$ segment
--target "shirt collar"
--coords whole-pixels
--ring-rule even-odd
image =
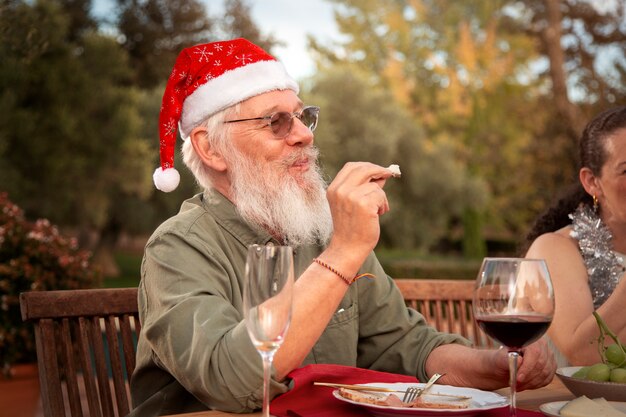
[[[234,236],[239,241],[246,246],[253,244],[266,244],[270,242],[278,243],[268,232],[245,221],[238,212],[236,206],[222,194],[215,190],[209,192],[205,192],[196,196],[200,199],[202,205],[208,212],[212,213],[217,223]]]

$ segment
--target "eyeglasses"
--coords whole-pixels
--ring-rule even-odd
[[[320,108],[316,106],[306,106],[301,111],[292,113],[286,112],[276,112],[264,117],[259,117],[226,121],[223,123],[232,123],[256,120],[265,120],[276,138],[279,139],[286,137],[290,132],[293,126],[293,118],[296,117],[308,128],[312,131],[314,131],[317,125]]]

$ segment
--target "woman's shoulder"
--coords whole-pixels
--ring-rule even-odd
[[[587,280],[586,268],[576,239],[570,236],[571,227],[566,227],[557,231],[543,234],[536,238],[527,252],[526,257],[545,259],[551,271],[553,282],[580,282],[582,286]]]
[[[534,240],[529,249],[529,254],[536,253],[544,254],[547,253],[559,253],[562,255],[571,251],[578,252],[578,241],[570,235],[572,229],[571,226],[567,226],[555,231],[542,234]]]

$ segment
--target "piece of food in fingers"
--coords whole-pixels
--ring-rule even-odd
[[[401,172],[398,164],[391,164],[387,169],[392,172],[392,176],[395,177],[399,177],[401,176]]]

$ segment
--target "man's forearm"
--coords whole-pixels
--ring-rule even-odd
[[[292,319],[289,330],[283,344],[276,354],[274,364],[277,379],[281,380],[292,370],[299,366],[313,347],[328,324],[349,287],[338,277],[330,271],[316,264],[312,264],[296,282],[294,289]]]

